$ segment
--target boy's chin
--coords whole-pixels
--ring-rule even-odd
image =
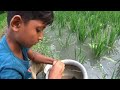
[[[33,44],[27,44],[23,45],[27,48],[30,48],[36,44],[37,43]]]
[[[30,48],[34,45],[25,45],[26,48]]]
[[[27,48],[31,48],[33,45],[29,46],[27,46]]]

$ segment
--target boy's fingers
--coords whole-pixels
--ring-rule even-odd
[[[65,63],[64,65],[63,63],[62,72],[64,72],[65,67]]]
[[[62,74],[65,68],[65,64],[63,62],[59,62],[61,69],[60,71],[61,73]]]
[[[57,60],[53,61],[53,65],[54,65],[58,62],[56,61]]]
[[[65,68],[65,64],[63,62],[59,61],[54,61],[53,64],[54,65],[60,66],[58,67],[62,69],[60,70],[62,74],[62,72],[63,72]]]

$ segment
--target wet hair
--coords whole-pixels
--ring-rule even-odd
[[[10,23],[10,22],[14,15],[20,15],[24,22],[25,23],[26,23],[30,20],[39,20],[43,21],[46,25],[51,25],[53,21],[54,15],[53,16],[53,11],[8,11],[7,14],[7,22],[9,27]]]

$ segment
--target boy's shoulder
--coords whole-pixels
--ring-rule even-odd
[[[3,36],[0,41],[0,64],[3,63],[7,62],[8,58],[9,59],[9,63],[10,63],[13,57],[11,53],[8,48],[7,44],[5,40],[6,40],[5,37],[6,36]]]
[[[7,54],[9,52],[7,46],[7,44],[5,40],[6,40],[4,35],[0,40],[0,56],[2,56],[2,54]]]

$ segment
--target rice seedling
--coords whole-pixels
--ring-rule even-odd
[[[78,14],[74,13],[76,12],[71,12],[68,14],[70,14],[69,18],[69,22],[68,29],[71,31],[69,32],[75,33],[76,32],[78,28],[78,24],[79,22],[78,23],[79,19],[78,21],[79,18]]]
[[[62,48],[66,48],[70,46],[71,44],[72,34],[68,33],[68,36],[65,37],[63,41],[61,40],[63,39],[58,38],[58,42],[61,47]]]
[[[81,63],[83,64],[85,61],[86,56],[84,55],[83,54],[81,46],[79,49],[76,47],[74,48],[75,52],[75,60],[77,60]]]
[[[68,37],[66,39],[65,47],[69,46],[71,42],[70,43],[71,37],[72,34],[68,34]]]
[[[89,45],[93,51],[95,55],[95,58],[100,58],[101,55],[105,54],[105,53],[107,49],[106,45],[107,39],[106,37],[108,36],[106,34],[103,38],[103,36],[99,34],[96,36],[97,37],[91,40],[91,44],[89,44]]]
[[[68,21],[69,25],[67,25],[68,29],[68,31],[69,29],[71,33],[76,33],[76,35],[78,39],[78,41],[83,42],[86,40],[88,32],[87,29],[87,24],[84,17],[83,17],[81,13],[83,12],[77,12],[73,11],[75,12],[71,12],[68,14],[72,13],[71,14],[69,17],[69,23]]]
[[[87,25],[84,19],[79,19],[77,26],[76,36],[77,36],[79,42],[84,43],[88,36],[88,31],[89,33],[87,26]]]
[[[67,16],[66,18],[66,13],[62,11],[59,11],[55,12],[55,19],[54,20],[56,21],[54,21],[58,27],[59,29],[59,36],[63,35],[62,34],[62,29],[64,29],[66,25],[67,21],[66,23]]]
[[[108,34],[109,32],[107,45],[108,49],[108,53],[110,52],[114,52],[112,51],[116,52],[114,51],[115,45],[114,47],[115,42],[118,38],[117,30],[114,28],[111,29],[113,30],[109,30]]]
[[[56,13],[55,11],[55,19],[54,19],[57,24],[59,27],[60,28],[64,28],[66,24],[66,18],[67,20],[66,14],[68,14],[64,11],[65,12],[61,11],[57,11]]]
[[[112,74],[111,79],[120,79],[120,61],[119,59],[116,63],[116,66],[118,67],[115,68]],[[117,66],[117,65],[118,65],[119,66]]]

